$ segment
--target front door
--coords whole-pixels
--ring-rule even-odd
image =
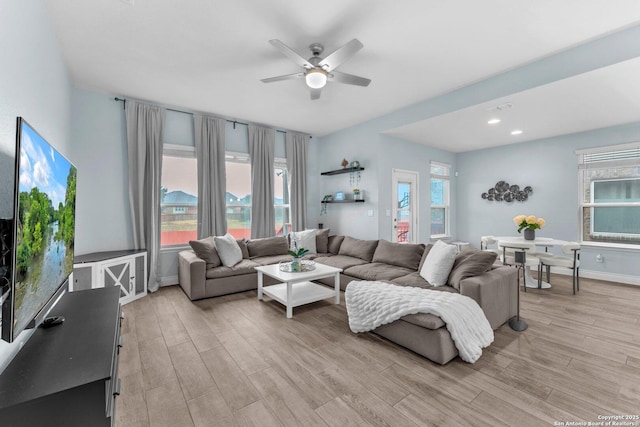
[[[392,241],[400,243],[418,243],[418,224],[417,220],[418,216],[417,208],[418,204],[418,172],[405,170],[393,169],[392,174],[392,228]]]

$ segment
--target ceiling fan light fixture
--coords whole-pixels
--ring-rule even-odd
[[[306,72],[305,77],[306,84],[313,89],[319,89],[325,86],[327,81],[327,73],[321,69],[315,68]]]

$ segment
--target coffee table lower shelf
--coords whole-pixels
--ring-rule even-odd
[[[325,299],[336,297],[335,296],[335,291],[322,285],[321,285],[306,281],[307,282],[292,283],[292,293],[290,307],[296,307]],[[279,284],[263,287],[263,293],[268,296],[287,306],[287,283],[279,283]]]

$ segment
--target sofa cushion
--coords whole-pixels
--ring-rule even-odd
[[[433,244],[427,244],[425,247],[419,266],[420,267],[416,270],[419,272],[421,270],[428,255],[433,246]]]
[[[486,251],[481,251],[474,248],[470,248],[463,251],[456,256],[453,266],[448,278],[448,285],[453,287],[456,289],[460,289],[460,282],[466,278],[480,275],[486,271],[491,269],[497,257],[496,252]]]
[[[343,269],[343,270],[357,265],[368,264],[367,262],[361,259],[348,256],[340,255],[334,255],[327,257],[317,257],[314,261],[318,263],[334,267]]]
[[[257,257],[280,255],[286,255],[289,249],[287,238],[283,236],[279,236],[277,237],[272,237],[256,239],[252,239],[247,242],[247,246],[250,259]]]
[[[242,251],[237,241],[231,234],[228,233],[224,236],[215,236],[214,240],[217,251],[223,265],[227,267],[232,267],[238,263],[243,259]]]
[[[335,235],[333,236],[329,236],[328,241],[328,252],[332,254],[337,255],[339,252],[339,250],[344,239],[344,236],[339,236]]]
[[[424,313],[415,313],[417,314],[412,314],[401,317],[400,320],[419,326],[426,328],[426,329],[435,330],[445,326],[444,321],[439,317],[432,314]]]
[[[419,272],[414,272],[407,275],[395,278],[390,282],[397,285],[418,287],[427,289],[438,290],[453,292],[458,292],[457,290],[449,286],[445,286],[435,287],[433,286],[423,278],[420,276]]]
[[[316,244],[316,231],[317,230],[313,229],[306,230],[297,232],[292,232],[289,234],[290,244],[290,249],[295,252],[300,249],[307,249],[309,253],[317,253]]]
[[[243,259],[248,259],[250,258],[247,245],[247,239],[243,238],[241,238],[236,240],[241,250]]]
[[[215,279],[246,274],[256,273],[255,268],[258,264],[251,260],[243,259],[232,267],[228,267],[224,266],[224,265],[206,270],[205,274],[207,279]]]
[[[442,241],[437,241],[431,249],[420,271],[420,275],[433,286],[442,286],[446,284],[456,256],[456,246],[448,244]]]
[[[356,239],[346,235],[340,247],[338,254],[358,258],[370,262],[372,261],[374,253],[378,244],[378,240],[366,240]]]
[[[272,255],[268,256],[257,257],[251,258],[251,262],[252,261],[260,265],[266,265],[277,264],[281,262],[290,262],[293,258],[289,255]]]
[[[329,236],[330,229],[326,228],[324,229],[320,229],[316,230],[316,253],[327,253],[329,252],[328,248]]]
[[[382,263],[369,263],[346,268],[344,273],[350,276],[369,281],[387,280],[391,280],[398,277],[404,276],[414,271],[414,270],[408,268],[395,266]]]
[[[203,239],[189,241],[189,244],[197,256],[205,261],[207,268],[213,268],[221,265],[221,261],[214,244],[214,239],[212,235],[208,237]]]
[[[378,244],[373,256],[372,262],[377,263],[383,263],[406,268],[417,271],[425,248],[425,244],[412,244],[394,243],[381,239]]]

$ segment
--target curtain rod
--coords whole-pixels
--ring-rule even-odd
[[[242,125],[249,126],[249,123],[239,122],[241,121],[225,119],[228,123],[233,123],[233,128],[235,129],[236,128],[236,124],[240,124]],[[195,114],[192,112],[162,107],[169,111],[192,115]],[[126,99],[115,97],[114,100],[119,102],[123,102],[123,109],[126,102]],[[276,129],[275,131],[278,132],[287,134],[286,133],[288,132]],[[312,137],[310,134],[309,136],[310,140]]]

